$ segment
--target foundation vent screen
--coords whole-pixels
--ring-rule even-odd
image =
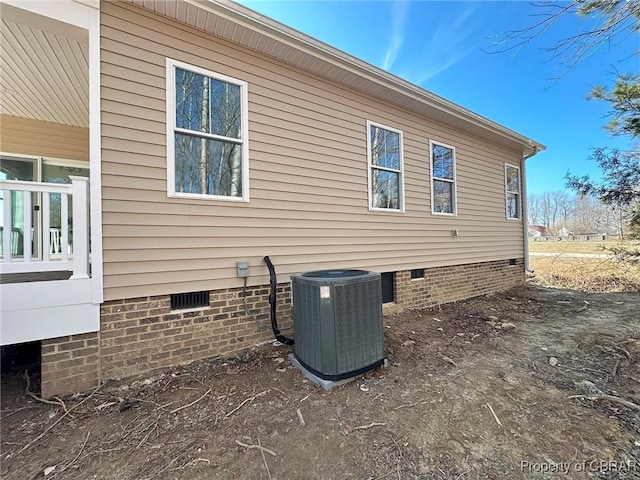
[[[209,291],[200,291],[198,292],[191,292],[176,294],[171,294],[171,309],[174,310],[189,309],[209,306]]]

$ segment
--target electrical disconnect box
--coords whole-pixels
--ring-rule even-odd
[[[237,277],[241,278],[245,278],[249,276],[249,262],[242,261],[238,261],[237,264]]]

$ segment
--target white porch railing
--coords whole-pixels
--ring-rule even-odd
[[[71,279],[89,278],[89,260],[88,177],[70,176],[72,184],[61,184],[8,180],[0,180],[0,187],[2,207],[2,253],[0,267],[0,273],[20,273],[68,270],[73,272]],[[60,228],[51,228],[51,194],[60,194]],[[38,194],[41,220],[40,224],[33,222],[34,207],[32,199],[33,193]],[[72,200],[72,211],[73,229],[69,228],[68,204],[70,196]],[[21,219],[22,229],[13,227],[17,219]],[[22,202],[13,202],[14,196],[11,192],[16,192],[15,198],[21,198]]]

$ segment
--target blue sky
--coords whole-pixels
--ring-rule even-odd
[[[385,70],[546,145],[548,150],[527,161],[528,192],[536,194],[565,189],[565,173],[600,175],[597,166],[588,159],[593,147],[608,146],[626,149],[631,146],[628,140],[611,136],[603,127],[606,122],[607,104],[586,99],[590,89],[597,84],[611,85],[615,72],[639,72],[637,52],[640,45],[636,35],[602,46],[567,72],[561,59],[555,59],[543,49],[553,46],[557,40],[589,29],[594,20],[566,17],[543,35],[516,51],[490,54],[500,49],[495,42],[501,34],[529,26],[540,20],[543,10],[523,1],[299,1],[241,0],[244,5]]]

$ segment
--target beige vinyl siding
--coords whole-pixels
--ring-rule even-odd
[[[0,152],[7,153],[47,157],[70,160],[89,161],[89,133],[87,128],[66,125],[0,114]]]
[[[271,256],[281,281],[291,273],[323,268],[353,267],[383,272],[523,257],[523,224],[505,219],[504,162],[520,165],[521,153],[489,142],[319,78],[265,56],[240,47],[130,5],[102,3],[102,155],[104,275],[105,300],[240,286],[235,264],[237,260],[250,260],[250,285],[267,283],[263,255]],[[165,61],[167,57],[248,82],[250,203],[243,203],[167,197],[166,173]],[[367,189],[366,120],[378,122],[403,131],[404,157],[405,213],[369,211]],[[457,147],[457,218],[430,214],[429,139]],[[451,229],[459,229],[460,237],[451,238]]]

